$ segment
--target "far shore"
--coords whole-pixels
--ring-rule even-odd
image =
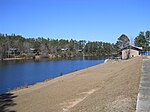
[[[98,56],[107,57],[111,56],[107,54],[106,55],[94,54],[87,54],[79,53],[81,54],[73,55],[69,55],[65,54],[67,55],[57,54],[53,54],[43,55],[45,56],[41,55],[34,55],[36,54],[32,55],[28,55],[22,56],[17,55],[12,57],[7,58],[7,57],[1,59],[0,57],[1,62],[2,61],[6,61],[19,60],[38,60],[47,59],[51,60],[60,59],[68,59],[78,57],[88,57],[89,56],[90,57],[95,56],[93,57]],[[116,54],[113,54],[114,57]]]
[[[25,60],[25,58],[3,58],[5,59],[0,59],[1,60],[5,60],[3,61],[8,60],[6,61],[15,60]]]
[[[81,70],[59,77],[30,86],[29,87],[9,92],[15,97],[12,100],[15,105],[7,107],[10,111],[27,112],[65,112],[94,112],[118,112],[122,111],[127,112],[135,112],[136,103],[139,86],[140,74],[141,76],[142,57],[133,58],[133,59],[117,62],[110,62],[98,65],[85,69]]]

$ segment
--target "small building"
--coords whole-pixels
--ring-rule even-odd
[[[70,49],[66,48],[62,48],[61,51],[68,51]]]
[[[37,50],[33,48],[30,48],[30,53],[37,53]]]
[[[142,47],[132,46],[134,45],[130,45],[121,49],[122,59],[128,59],[133,57],[140,56],[140,52],[142,51]]]
[[[8,54],[19,54],[20,53],[18,49],[16,48],[9,48],[8,52],[7,50]]]
[[[79,49],[75,51],[79,52],[82,52],[84,50],[81,49]]]

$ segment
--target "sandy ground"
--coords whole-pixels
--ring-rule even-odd
[[[106,63],[82,70],[75,72],[47,81],[48,82],[39,83],[30,87],[18,90],[11,93],[15,96],[12,99],[14,105],[9,106],[5,107],[5,110],[21,112],[135,112],[136,105],[136,101],[138,92],[140,78],[142,62],[142,57],[131,59],[126,61],[110,63]]]

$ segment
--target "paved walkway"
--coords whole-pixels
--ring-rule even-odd
[[[137,99],[137,103],[136,112],[150,112],[150,59],[148,60],[149,59],[145,59],[143,63],[142,72],[140,83],[139,90],[138,98]]]

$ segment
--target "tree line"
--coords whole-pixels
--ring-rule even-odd
[[[0,34],[0,58],[7,58],[17,56],[31,56],[36,55],[47,56],[48,54],[52,54],[56,56],[63,57],[70,57],[82,55],[109,55],[116,54],[116,48],[115,44],[106,42],[93,41],[79,40],[79,41],[71,39],[70,40],[62,39],[53,39],[40,37],[38,38],[26,38],[20,35],[10,34],[12,35],[4,34]],[[10,50],[15,50],[14,52],[10,52]],[[16,51],[17,49],[17,53]]]
[[[42,57],[50,55],[52,57],[70,57],[86,55],[88,56],[99,55],[114,55],[118,56],[121,48],[125,47],[129,45],[130,45],[130,39],[124,34],[123,34],[118,38],[116,43],[112,43],[97,41],[76,40],[70,39],[71,40],[61,39],[53,39],[40,37],[36,38],[26,38],[20,35],[10,34],[12,35],[4,34],[0,34],[0,58],[21,57],[32,57],[37,55],[44,56]],[[139,47],[143,47],[143,50],[146,51],[150,51],[150,31],[145,31],[147,32],[140,32],[138,36],[134,38],[134,45]]]
[[[134,42],[135,46],[142,47],[143,49],[143,51],[150,51],[150,31],[145,31],[147,32],[140,32],[138,36],[135,38]]]

